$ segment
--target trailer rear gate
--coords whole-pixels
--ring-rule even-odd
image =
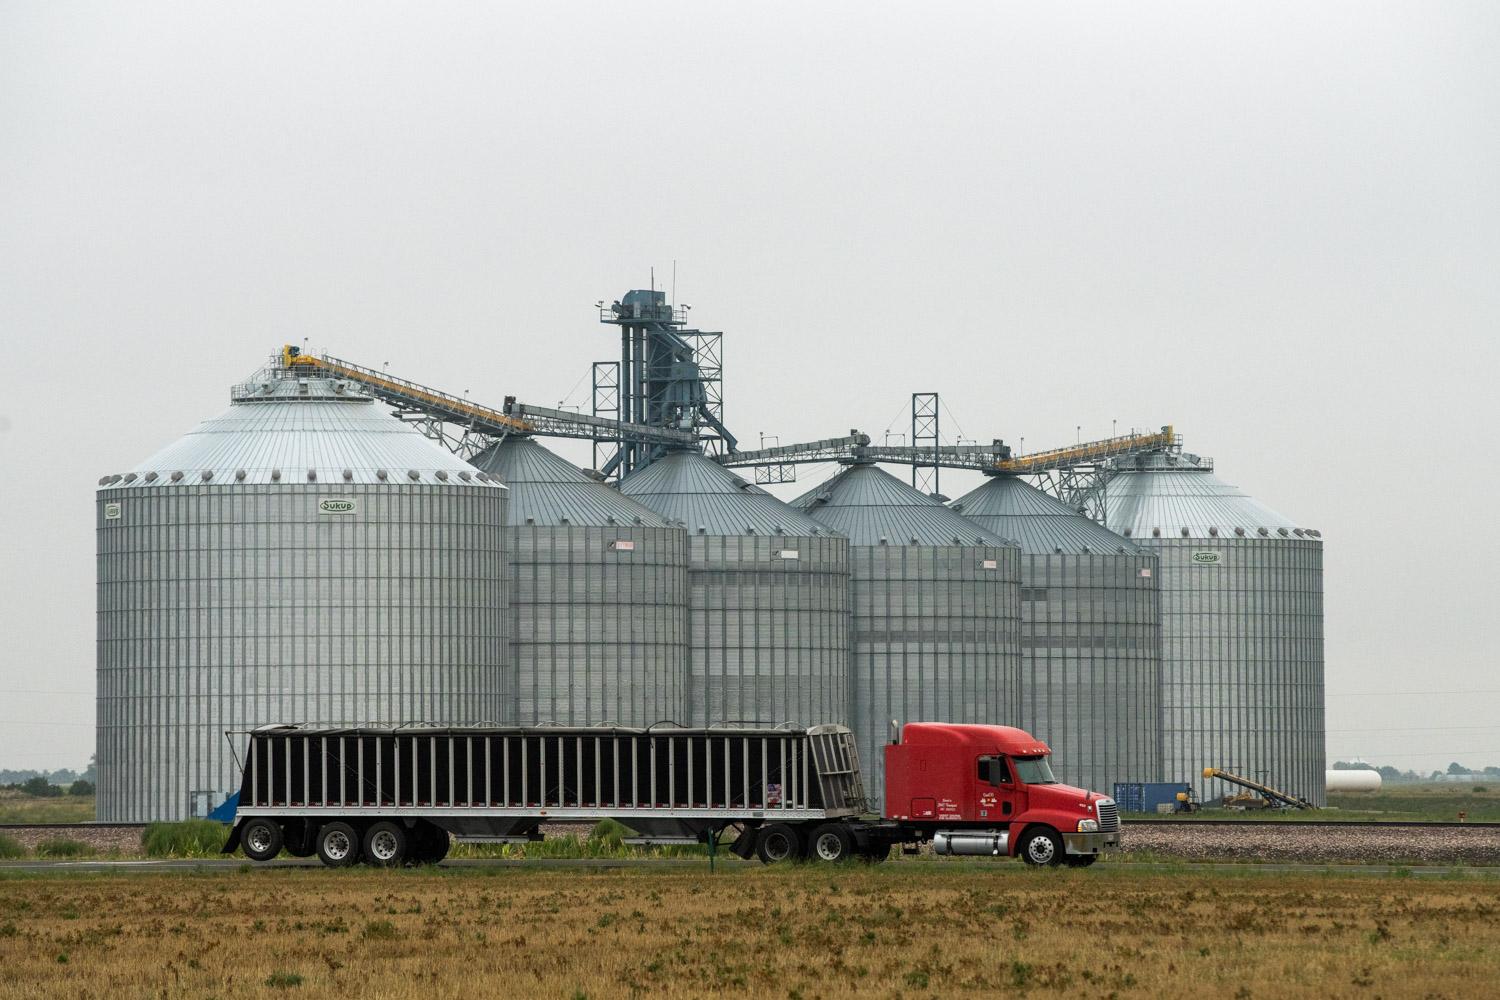
[[[822,726],[807,730],[767,729],[459,729],[455,728],[329,729],[282,727],[253,731],[243,775],[241,814],[327,811],[328,815],[384,815],[409,811],[453,811],[472,815],[578,817],[633,814],[807,818],[813,815],[848,816],[864,811],[864,796],[852,734],[841,726]]]

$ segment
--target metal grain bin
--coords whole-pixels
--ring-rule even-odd
[[[997,535],[1015,540],[1021,548],[1021,605],[1022,623],[1019,726],[1046,741],[1053,749],[1053,769],[1059,780],[1088,789],[1106,790],[1122,779],[1153,780],[1161,771],[1160,668],[1161,630],[1156,556],[1014,476],[995,476],[953,504],[953,509]]]
[[[622,480],[621,491],[687,529],[689,546],[689,674],[685,721],[691,725],[792,722],[801,725],[847,722],[849,541],[695,451],[668,453]]]
[[[792,502],[819,522],[850,538],[852,566],[853,626],[850,690],[851,722],[868,769],[866,791],[880,805],[884,786],[882,749],[890,720],[1014,725],[1018,718],[1017,683],[1019,667],[1019,550],[1014,544],[980,527],[872,464],[852,464],[832,479]]]
[[[119,822],[180,819],[204,813],[239,786],[225,731],[293,721],[352,724],[445,720],[455,723],[499,720],[510,693],[504,488],[439,447],[346,383],[274,373],[234,389],[230,408],[124,474],[104,477],[97,493],[98,602],[98,819]]]
[[[1107,525],[1158,554],[1163,626],[1163,697],[1164,779],[1191,782],[1200,798],[1221,794],[1200,776],[1204,766],[1220,767],[1322,805],[1324,801],[1325,750],[1322,549],[1321,533],[1300,527],[1214,476],[1210,460],[1164,452],[1126,462],[1106,490]]]
[[[512,629],[518,702],[509,721],[524,726],[547,724],[644,726],[679,717],[686,685],[687,543],[685,530],[574,466],[529,437],[509,437],[473,458],[472,463],[509,486]]]

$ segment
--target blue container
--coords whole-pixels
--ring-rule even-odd
[[[1121,813],[1143,813],[1152,814],[1158,812],[1158,806],[1162,804],[1172,804],[1175,808],[1176,796],[1180,793],[1190,791],[1191,786],[1185,783],[1157,782],[1119,782],[1114,785],[1114,797]]]

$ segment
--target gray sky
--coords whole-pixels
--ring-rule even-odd
[[[226,407],[228,386],[289,340],[487,400],[584,401],[586,365],[617,349],[591,307],[678,265],[678,295],[702,326],[726,331],[727,419],[748,443],[763,429],[790,440],[903,424],[910,391],[938,389],[965,436],[1046,444],[1173,422],[1226,479],[1325,535],[1329,753],[1423,768],[1500,762],[1500,682],[1488,636],[1498,603],[1494,389],[1500,245],[1500,9],[1487,3],[1002,5],[701,5],[380,5],[54,4],[0,3],[0,325],[10,373],[0,403],[0,767],[82,766],[93,748],[94,486]],[[944,473],[944,492],[956,497],[971,481]]]

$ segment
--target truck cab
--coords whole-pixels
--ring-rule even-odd
[[[938,854],[1019,856],[1030,864],[1087,866],[1104,850],[1120,845],[1118,812],[1113,800],[1101,794],[1057,783],[1050,769],[1050,747],[1022,729],[1004,726],[933,723],[909,723],[897,729],[894,740],[885,747],[885,820],[915,827],[930,836]]]

